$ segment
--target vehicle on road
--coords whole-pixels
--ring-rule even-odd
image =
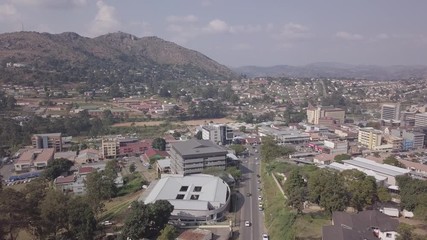
[[[260,176],[261,175],[257,174],[257,177],[260,178]]]
[[[263,207],[259,207],[259,211],[263,211]]]
[[[262,200],[262,196],[258,196],[258,200],[261,201]]]
[[[251,196],[251,193],[247,192],[249,193],[246,193],[246,196],[249,197]]]
[[[263,235],[262,233],[262,240],[269,240],[269,236],[268,235],[264,233]]]
[[[246,227],[250,227],[251,225],[250,221],[245,221],[245,225]]]

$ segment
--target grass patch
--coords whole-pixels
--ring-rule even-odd
[[[99,217],[99,221],[110,220],[114,219],[115,220],[119,222],[124,219],[123,213],[127,210],[129,206],[132,202],[137,200],[140,195],[141,191],[140,191],[121,197],[117,197],[113,199],[110,201],[105,202],[105,206],[104,207],[105,211],[101,213]]]
[[[278,189],[276,184],[273,179],[271,175],[268,174],[263,163],[262,168],[262,176],[264,192],[265,219],[265,223],[269,233],[271,240],[294,239],[295,233],[293,226],[296,219],[296,213],[292,212],[290,208],[286,206],[286,201],[284,197]]]
[[[118,193],[117,196],[122,196],[130,194],[136,192],[141,189],[142,185],[146,184],[146,180],[142,177],[140,173],[136,172],[135,173],[128,175],[124,177],[124,182],[125,182],[124,186],[120,188]]]
[[[309,213],[301,215],[299,215],[294,225],[297,233],[296,238],[299,239],[321,239],[322,237],[322,227],[326,225],[330,225],[331,223],[330,217],[325,213],[323,212],[316,212],[314,213]]]

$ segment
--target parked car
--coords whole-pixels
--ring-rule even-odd
[[[269,236],[268,235],[264,233],[263,235],[262,233],[262,240],[269,240]]]
[[[250,221],[245,221],[245,225],[246,227],[250,227],[251,225]]]

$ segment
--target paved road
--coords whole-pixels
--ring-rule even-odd
[[[263,212],[259,210],[259,202],[258,197],[262,195],[258,190],[258,186],[259,187],[257,174],[259,174],[259,165],[256,163],[260,161],[255,159],[259,157],[258,153],[254,153],[254,149],[250,149],[252,155],[244,160],[241,166],[242,174],[244,181],[240,186],[240,191],[243,195],[245,199],[244,200],[243,207],[241,208],[240,235],[240,239],[245,240],[255,240],[262,239],[262,235],[265,231],[264,230],[264,217]],[[251,225],[250,227],[245,226],[245,221],[250,221]],[[247,193],[251,193],[251,196],[247,197]]]

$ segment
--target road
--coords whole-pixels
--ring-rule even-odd
[[[264,221],[264,217],[263,212],[259,210],[259,205],[262,201],[258,201],[258,197],[262,195],[258,188],[259,186],[257,174],[260,174],[259,169],[259,160],[255,160],[257,158],[259,159],[259,154],[255,153],[255,149],[250,149],[251,154],[249,157],[244,159],[241,164],[242,178],[244,180],[240,185],[240,189],[238,190],[242,193],[244,200],[243,205],[240,211],[241,215],[240,228],[240,239],[245,240],[255,240],[262,239],[262,234],[265,233]],[[245,221],[250,221],[251,224],[250,227],[245,226]],[[252,195],[247,196],[248,192]]]

